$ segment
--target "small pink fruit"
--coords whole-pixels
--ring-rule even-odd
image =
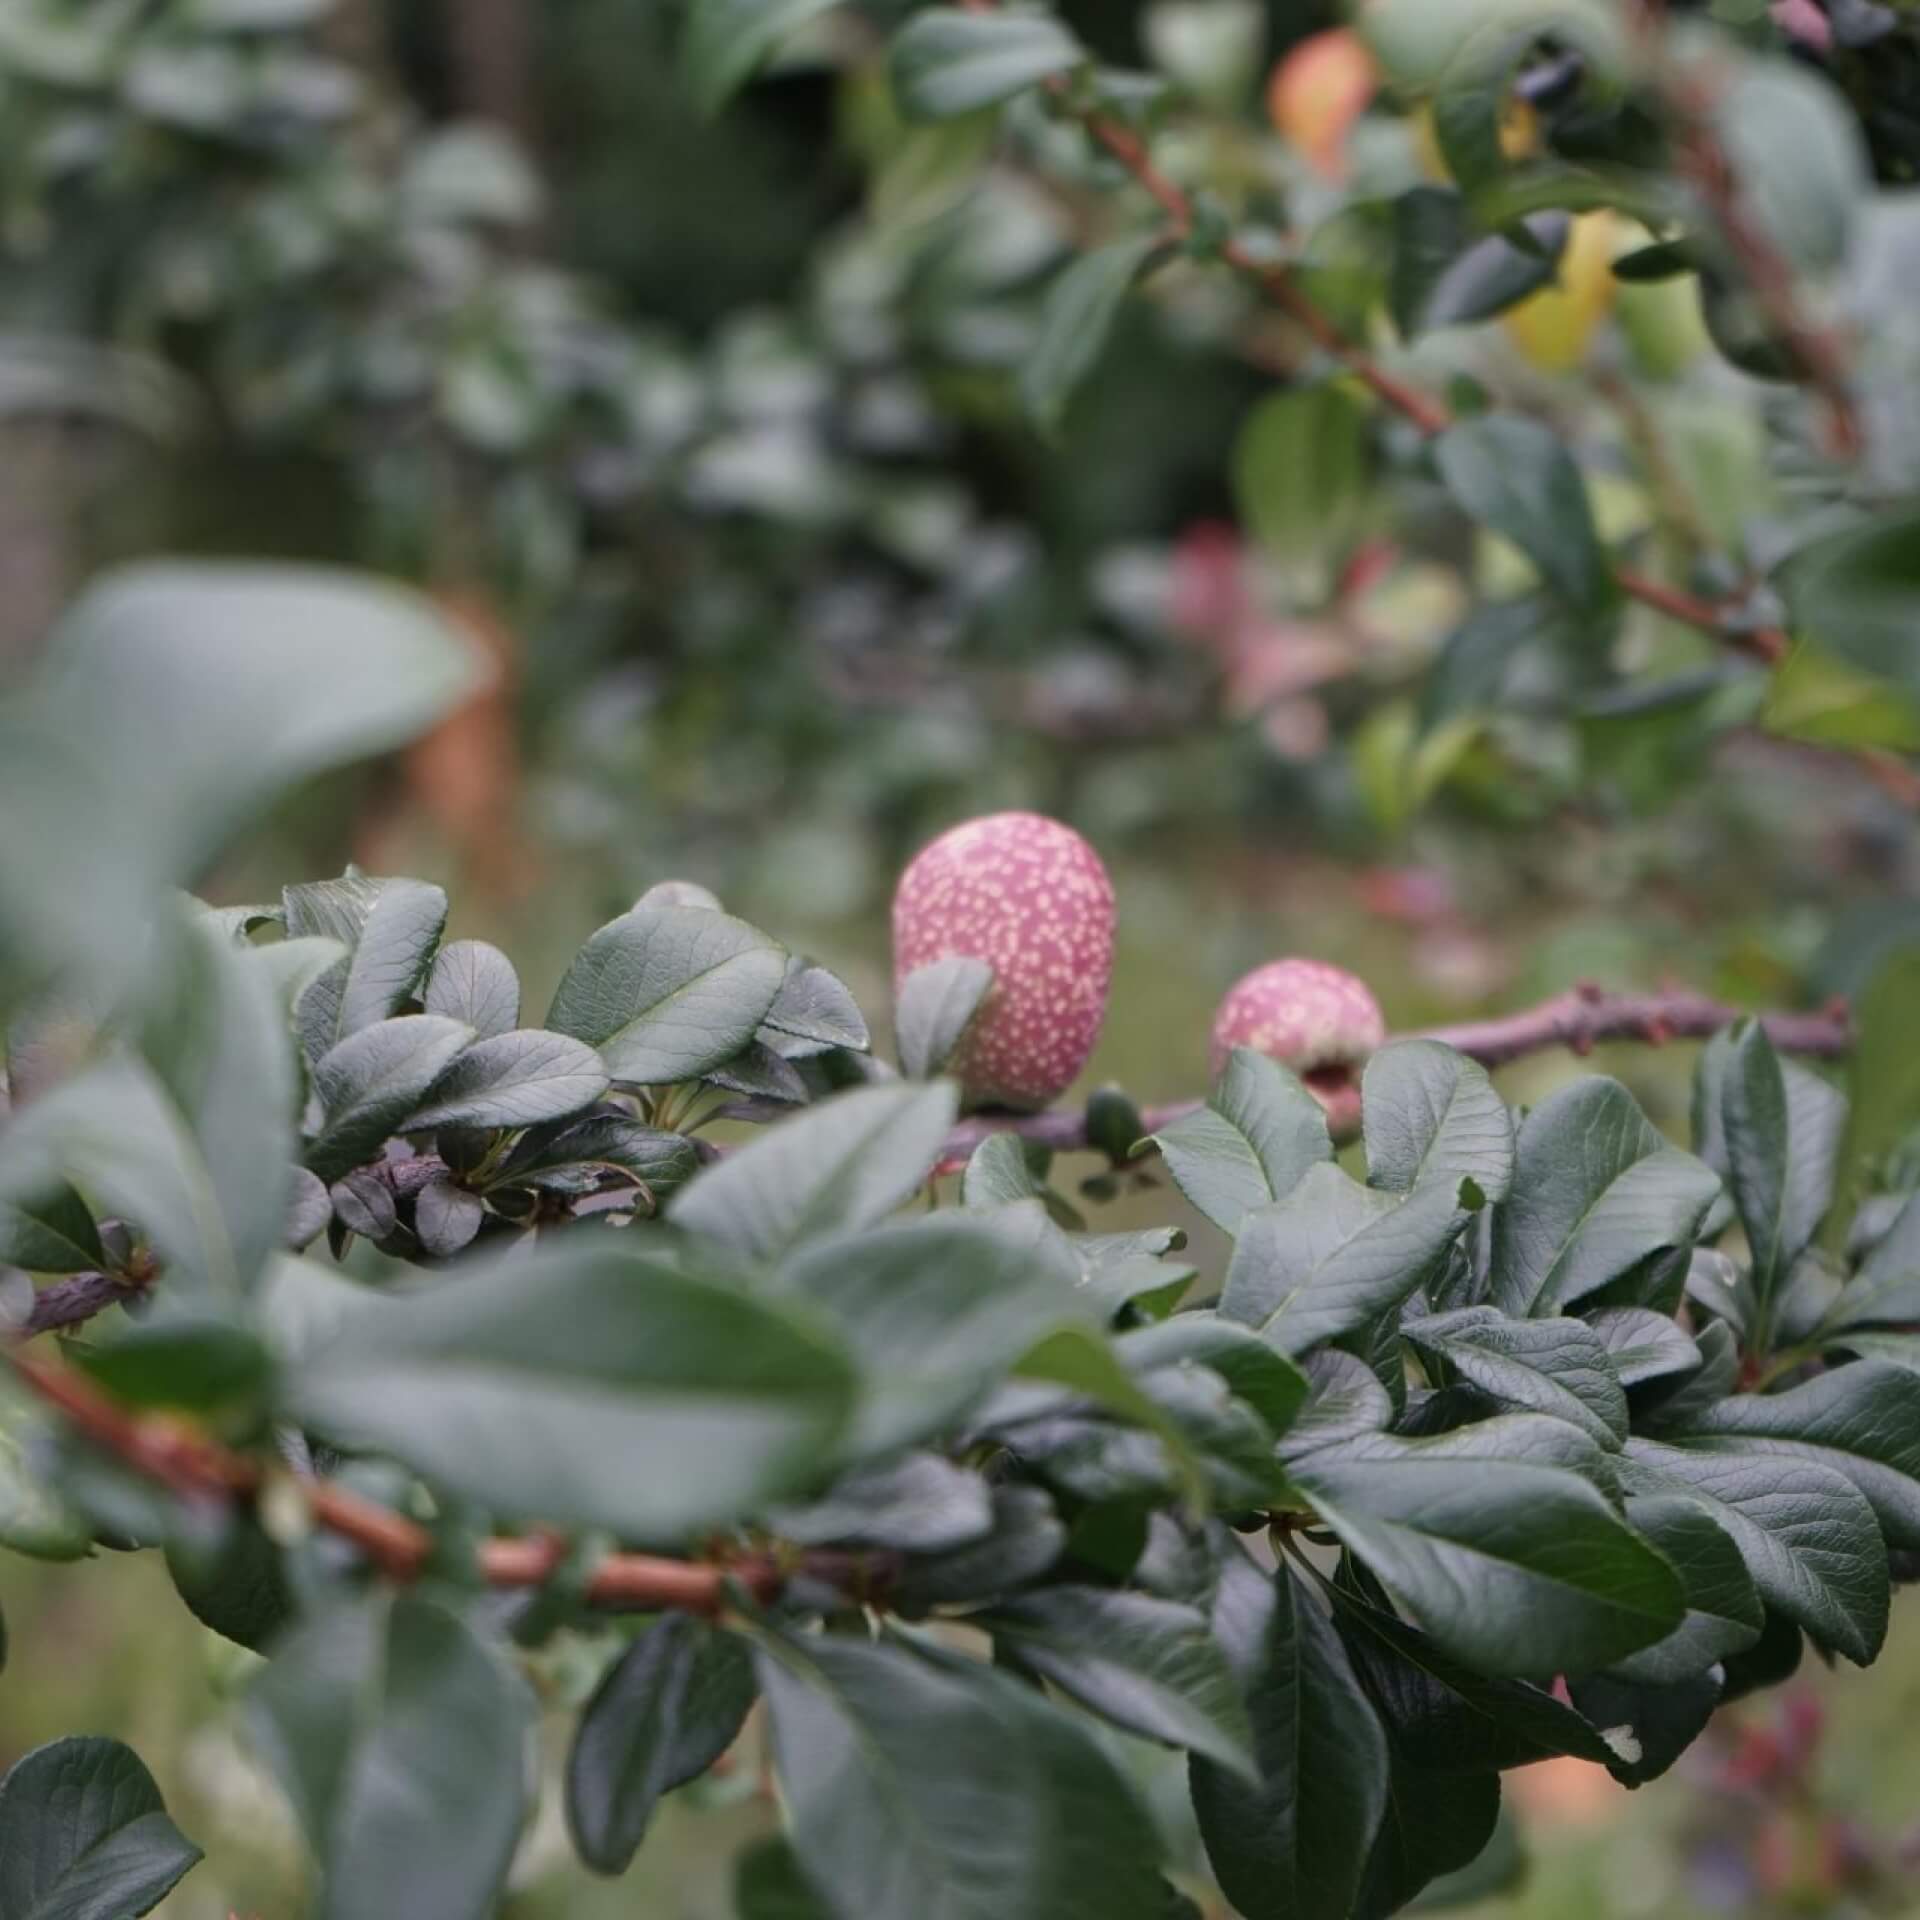
[[[1248,1046],[1295,1071],[1327,1110],[1329,1125],[1336,1137],[1347,1137],[1357,1128],[1359,1117],[1359,1073],[1367,1058],[1386,1038],[1385,1021],[1377,1001],[1362,980],[1341,968],[1309,959],[1287,958],[1259,967],[1239,980],[1221,1001],[1211,1031],[1210,1070],[1217,1078],[1234,1048]]]
[[[896,889],[892,915],[896,993],[913,971],[955,954],[986,961],[994,970],[994,985],[948,1070],[959,1079],[970,1104],[1038,1108],[1049,1104],[1079,1075],[1092,1051],[1104,1016],[1112,969],[1115,912],[1112,883],[1096,852],[1080,835],[1057,821],[1029,812],[1007,812],[969,821],[936,838],[911,861]]]

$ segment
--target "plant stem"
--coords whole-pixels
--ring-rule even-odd
[[[16,1376],[93,1444],[183,1496],[250,1502],[266,1485],[270,1469],[256,1458],[228,1450],[173,1417],[132,1414],[63,1363],[15,1348],[4,1353]],[[861,1597],[885,1586],[891,1568],[887,1556],[814,1551],[788,1558],[767,1552],[724,1561],[696,1561],[622,1552],[605,1557],[587,1587],[587,1599],[598,1607],[629,1611],[678,1610],[710,1616],[724,1614],[737,1590],[764,1604],[778,1595],[793,1572]],[[405,1582],[417,1576],[433,1552],[430,1532],[402,1515],[324,1478],[299,1482],[315,1523],[357,1546],[388,1577]],[[538,1587],[551,1577],[568,1551],[564,1538],[548,1533],[530,1537],[489,1539],[479,1547],[479,1565],[488,1584],[503,1589]]]

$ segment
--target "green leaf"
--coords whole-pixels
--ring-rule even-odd
[[[737,1860],[733,1894],[735,1920],[832,1920],[831,1914],[804,1877],[790,1842],[783,1834],[757,1842],[742,1853]]]
[[[716,113],[761,66],[784,40],[813,18],[828,10],[838,0],[697,0],[690,11],[681,48],[681,79],[701,113]]]
[[[1597,533],[1582,476],[1562,443],[1548,427],[1522,417],[1491,414],[1457,423],[1436,441],[1434,458],[1448,491],[1470,517],[1513,542],[1534,564],[1547,586],[1573,608],[1594,614],[1607,608],[1615,597],[1613,578]]]
[[[1677,1446],[1725,1446],[1748,1456],[1771,1453],[1811,1460],[1844,1474],[1867,1497],[1890,1547],[1920,1550],[1920,1376],[1873,1359],[1855,1364],[1834,1368],[1783,1392],[1733,1395],[1698,1413],[1683,1433],[1664,1435]]]
[[[297,1605],[281,1548],[266,1533],[252,1514],[231,1516],[216,1543],[211,1546],[183,1538],[166,1543],[166,1568],[183,1602],[204,1627],[256,1652],[264,1652],[296,1616]]]
[[[1252,1213],[1243,1221],[1220,1301],[1221,1315],[1257,1328],[1264,1339],[1292,1356],[1357,1330],[1400,1304],[1434,1272],[1470,1216],[1446,1185],[1429,1185],[1405,1197],[1384,1195],[1363,1187],[1333,1164],[1311,1166],[1285,1199]]]
[[[992,1529],[993,1513],[989,1487],[984,1477],[933,1452],[914,1451],[861,1466],[841,1476],[824,1495],[803,1505],[778,1507],[768,1515],[768,1527],[783,1540],[800,1546],[857,1545],[926,1553],[949,1552],[976,1543]]]
[[[86,1205],[70,1185],[60,1181],[45,1192],[14,1202],[0,1201],[0,1265],[10,1265],[32,1273],[66,1274],[101,1268],[107,1263],[92,1216]]]
[[[1835,1332],[1887,1324],[1902,1325],[1920,1321],[1920,1195],[1908,1200],[1840,1293],[1827,1316],[1823,1331]]]
[[[1324,1111],[1296,1076],[1277,1063],[1249,1049],[1235,1049],[1206,1106],[1184,1115],[1153,1136],[1178,1188],[1199,1211],[1230,1235],[1237,1233],[1246,1214],[1287,1196],[1310,1167],[1333,1158]]]
[[[982,1539],[949,1551],[910,1560],[891,1590],[892,1602],[904,1612],[963,1601],[977,1602],[1000,1598],[1040,1578],[1057,1564],[1067,1544],[1067,1531],[1045,1489],[1017,1483],[991,1489],[993,1515],[991,1529]]]
[[[943,120],[994,105],[1050,77],[1086,64],[1089,57],[1063,24],[1047,14],[1019,12],[969,13],[953,8],[935,7],[916,13],[892,41],[889,68],[894,96],[907,120]]]
[[[1190,1608],[1138,1593],[1062,1584],[1044,1589],[970,1618],[993,1635],[998,1655],[1049,1681],[1091,1711],[1132,1732],[1201,1755],[1248,1780],[1256,1779],[1252,1729],[1232,1673],[1203,1616]]]
[[[443,945],[436,954],[424,990],[424,1011],[469,1025],[482,1041],[518,1027],[521,985],[511,960],[497,948],[481,940],[460,940]]]
[[[1327,1445],[1387,1430],[1396,1410],[1386,1387],[1366,1362],[1338,1349],[1323,1349],[1304,1358],[1311,1388],[1307,1403],[1282,1438],[1281,1458],[1291,1459]]]
[[[328,1051],[313,1068],[313,1089],[324,1116],[319,1131],[307,1147],[306,1164],[317,1176],[330,1181],[378,1156],[383,1145],[418,1109],[429,1090],[473,1040],[471,1028],[433,1014],[391,1018],[355,1032]]]
[[[1886,1549],[1871,1507],[1846,1476],[1816,1461],[1730,1448],[1669,1446],[1636,1437],[1626,1446],[1633,1492],[1685,1495],[1698,1503],[1734,1542],[1762,1599],[1825,1645],[1863,1666],[1875,1658],[1885,1638],[1889,1600]]]
[[[552,1249],[473,1268],[419,1293],[346,1318],[334,1338],[305,1356],[287,1379],[288,1413],[342,1444],[390,1453],[439,1484],[503,1512],[659,1540],[734,1521],[762,1502],[793,1492],[815,1474],[839,1436],[855,1396],[851,1370],[836,1350],[800,1317],[613,1246],[564,1240]]]
[[[1920,1122],[1920,1051],[1906,1044],[1920,1006],[1920,946],[1896,947],[1874,970],[1864,992],[1856,998],[1854,1021],[1857,1037],[1849,1078],[1849,1118],[1836,1181],[1840,1203],[1828,1215],[1827,1245],[1841,1246],[1865,1187],[1883,1158]]]
[[[1760,1634],[1763,1618],[1762,1605],[1737,1544],[1706,1506],[1676,1494],[1646,1494],[1628,1498],[1625,1510],[1630,1524],[1663,1554],[1679,1575],[1685,1592],[1686,1614],[1674,1633],[1618,1663],[1613,1670],[1623,1678],[1655,1685],[1679,1682],[1734,1653],[1752,1646]]]
[[[800,1639],[763,1637],[757,1664],[770,1709],[775,1759],[801,1869],[834,1913],[849,1916],[915,1915],[915,1920],[1153,1920],[1160,1885],[1150,1828],[1121,1778],[1086,1729],[1017,1681],[989,1668],[893,1639],[870,1645],[842,1638]]]
[[[1920,662],[1911,643],[1916,620],[1920,620],[1920,505],[1908,500],[1858,524],[1809,542],[1795,552],[1774,577],[1795,630],[1859,667],[1911,691],[1920,691]]]
[[[847,1444],[854,1455],[870,1454],[925,1438],[951,1424],[1054,1328],[1085,1315],[1070,1272],[982,1220],[943,1214],[812,1245],[787,1260],[776,1277],[781,1298],[791,1297],[826,1317],[861,1364],[862,1386]]]
[[[1689,1246],[1720,1189],[1717,1177],[1700,1160],[1667,1145],[1622,1085],[1611,1079],[1589,1075],[1555,1092],[1527,1115],[1517,1137],[1513,1195],[1494,1217],[1491,1293],[1495,1304],[1514,1316],[1555,1313],[1609,1285],[1663,1251]]]
[[[478,1195],[447,1180],[435,1180],[420,1190],[414,1200],[413,1226],[423,1251],[439,1259],[450,1258],[473,1242],[485,1220],[485,1206]],[[384,1239],[383,1233],[371,1237]]]
[[[1663,1776],[1703,1731],[1720,1702],[1724,1676],[1716,1666],[1655,1685],[1603,1673],[1570,1678],[1568,1694],[1580,1711],[1604,1729],[1616,1752],[1607,1764],[1616,1781],[1633,1788]]]
[[[706,1169],[676,1195],[670,1214],[675,1224],[733,1252],[758,1258],[774,1258],[808,1240],[879,1221],[920,1188],[937,1162],[957,1110],[957,1092],[949,1082],[925,1086],[880,1086],[844,1092],[766,1131],[753,1142]]]
[[[193,1134],[220,1208],[239,1278],[248,1285],[284,1237],[296,1148],[297,1070],[283,1009],[270,974],[253,951],[237,948],[204,922],[185,921],[162,931],[162,959],[146,982],[139,1018],[139,1048]]]
[[[1579,1431],[1561,1422],[1503,1415],[1456,1433],[1409,1441],[1380,1436],[1319,1450],[1292,1462],[1288,1470],[1325,1523],[1442,1648],[1488,1674],[1543,1678],[1559,1671],[1607,1665],[1671,1632],[1683,1615],[1681,1585],[1670,1567],[1618,1519],[1599,1491],[1573,1473],[1526,1455],[1552,1429],[1573,1437]],[[1500,1458],[1496,1452],[1510,1436],[1517,1458]]]
[[[1608,0],[1372,0],[1356,18],[1367,42],[1396,86],[1412,93],[1426,93],[1442,83],[1451,69],[1469,59],[1478,41],[1524,29],[1563,36],[1581,47],[1600,76],[1618,69],[1626,53],[1625,30]]]
[[[902,1072],[910,1079],[926,1079],[945,1071],[992,988],[994,971],[986,961],[962,955],[951,955],[908,973],[898,992],[895,1015],[896,1046]]]
[[[223,1321],[187,1319],[176,1314],[125,1329],[76,1350],[73,1362],[123,1403],[139,1407],[164,1406],[201,1412],[257,1405],[263,1401],[273,1372],[269,1355],[254,1334]]]
[[[695,907],[638,908],[600,928],[577,953],[557,988],[546,1025],[598,1048],[614,1080],[649,1087],[694,1078],[723,1065],[751,1041],[772,1007],[786,979],[787,954],[762,933],[729,915]]]
[[[770,1032],[780,1038],[775,1050],[789,1057],[804,1057],[807,1052],[837,1048],[863,1052],[871,1045],[867,1024],[847,985],[825,967],[790,958],[783,984],[763,1023],[762,1034]]]
[[[1608,1308],[1588,1316],[1587,1323],[1605,1346],[1610,1366],[1623,1387],[1631,1387],[1655,1379],[1693,1372],[1701,1366],[1700,1349],[1671,1317],[1642,1308]]]
[[[1355,1671],[1389,1735],[1397,1760],[1426,1772],[1479,1774],[1568,1754],[1604,1765],[1616,1757],[1595,1728],[1544,1686],[1482,1674],[1451,1656],[1429,1636],[1353,1589],[1344,1571],[1335,1591],[1334,1621]]]
[[[1248,416],[1235,441],[1232,456],[1232,485],[1240,519],[1264,548],[1288,561],[1319,559],[1327,565],[1353,531],[1366,503],[1370,464],[1370,426],[1367,405],[1343,384],[1324,383],[1287,389],[1267,396]]]
[[[1701,1056],[1695,1083],[1695,1133],[1709,1164],[1726,1179],[1749,1241],[1751,1283],[1764,1319],[1798,1257],[1810,1245],[1829,1206],[1847,1110],[1844,1097],[1809,1071],[1780,1060],[1759,1021],[1744,1021],[1711,1040]]]
[[[1844,263],[1857,213],[1871,193],[1871,171],[1860,125],[1842,92],[1829,80],[1782,59],[1746,59],[1731,70],[1731,82],[1718,91],[1710,104],[1714,128],[1725,149],[1730,174],[1742,182],[1743,218],[1758,224],[1792,268],[1802,274],[1821,274]]]
[[[401,1013],[412,1001],[426,976],[447,917],[448,899],[440,887],[408,879],[378,879],[351,873],[342,879],[286,888],[283,894],[289,936],[337,939],[350,950],[346,961],[322,977],[299,1001],[300,1030],[310,1059],[315,1061],[346,1037]]]
[[[1286,1566],[1266,1577],[1236,1548],[1223,1561],[1213,1624],[1244,1692],[1253,1729],[1257,1784],[1197,1754],[1190,1764],[1189,1782],[1194,1809],[1212,1870],[1223,1891],[1246,1920],[1277,1920],[1349,1912],[1385,1807],[1387,1766],[1386,1740],[1326,1615]]]
[[[991,1211],[1029,1200],[1045,1202],[1047,1191],[1044,1181],[1036,1175],[1026,1142],[1016,1133],[1007,1131],[988,1135],[972,1153],[962,1176],[961,1203],[972,1211]]]
[[[518,1185],[571,1194],[589,1192],[612,1176],[637,1181],[656,1200],[689,1181],[699,1169],[698,1153],[691,1138],[652,1128],[621,1115],[597,1114],[575,1122],[529,1129],[512,1148],[488,1185],[507,1187]]]
[[[425,1104],[415,1109],[406,1122],[407,1131],[449,1127],[501,1128],[522,1127],[563,1118],[593,1104],[609,1089],[609,1079],[599,1055],[584,1043],[541,1029],[521,1029],[477,1041],[457,1057],[428,1090]]]
[[[705,1774],[737,1738],[757,1692],[746,1643],[687,1614],[667,1614],[646,1628],[607,1672],[581,1715],[567,1761],[565,1806],[568,1828],[581,1859],[596,1872],[618,1876],[630,1866],[661,1796]]]
[[[1554,280],[1569,228],[1567,215],[1556,212],[1531,214],[1522,225],[1533,243],[1530,249],[1482,227],[1461,195],[1442,187],[1422,185],[1400,194],[1393,203],[1393,249],[1387,305],[1401,337],[1409,342],[1430,331],[1480,321],[1509,308]]]
[[[500,1652],[442,1604],[416,1595],[375,1594],[339,1601],[288,1637],[248,1692],[246,1718],[251,1738],[288,1792],[320,1868],[322,1884],[312,1920],[359,1920],[378,1912],[432,1914],[450,1920],[480,1920],[492,1913],[528,1811],[529,1746],[534,1724],[533,1696]]]
[[[1219,1374],[1236,1395],[1255,1409],[1275,1436],[1285,1435],[1307,1401],[1311,1382],[1290,1358],[1244,1327],[1209,1310],[1176,1313],[1159,1324],[1122,1334],[1115,1347],[1127,1364],[1140,1372],[1182,1362],[1199,1363]]]
[[[280,566],[157,563],[111,572],[75,602],[46,641],[42,678],[5,719],[8,803],[0,822],[0,914],[9,929],[4,971],[18,981],[119,986],[130,976],[140,943],[100,941],[100,928],[137,924],[166,887],[199,871],[239,825],[257,817],[277,794],[323,770],[399,744],[425,728],[468,692],[475,678],[474,652],[424,599],[349,573]]]
[[[1436,1181],[1456,1190],[1462,1178],[1471,1178],[1487,1201],[1504,1201],[1511,1187],[1514,1159],[1513,1127],[1509,1110],[1482,1066],[1452,1048],[1431,1040],[1415,1039],[1391,1043],[1371,1055],[1361,1082],[1369,1186],[1402,1193]]]
[[[1097,365],[1125,299],[1151,259],[1165,244],[1158,234],[1147,233],[1110,243],[1080,255],[1052,280],[1043,303],[1037,336],[1019,372],[1019,391],[1027,413],[1044,435],[1051,438],[1058,434],[1071,398]]]
[[[1434,1883],[1465,1872],[1490,1849],[1500,1822],[1501,1788],[1496,1774],[1455,1773],[1439,1776],[1406,1766],[1391,1739],[1387,1805],[1350,1920],[1383,1920],[1414,1903],[1422,1907],[1460,1903],[1440,1900],[1442,1888]],[[1431,1886],[1435,1898],[1416,1902],[1416,1896]],[[1463,1897],[1467,1900],[1478,1898],[1478,1888]]]
[[[1582,1321],[1566,1318],[1515,1320],[1490,1307],[1468,1307],[1446,1314],[1402,1322],[1401,1334],[1427,1362],[1439,1364],[1503,1409],[1546,1413],[1575,1423],[1603,1446],[1613,1447],[1626,1437],[1628,1422],[1627,1398],[1600,1337]]]
[[[149,1069],[139,1061],[112,1055],[44,1094],[16,1114],[0,1136],[0,1202],[20,1203],[70,1178],[88,1193],[99,1208],[138,1225],[167,1263],[169,1288],[181,1297],[235,1304],[243,1275],[209,1172],[177,1106]]]
[[[159,1791],[147,1769],[128,1747],[107,1738],[62,1738],[25,1754],[0,1781],[0,1910],[11,1920],[127,1920],[150,1912],[203,1856],[168,1817]]]

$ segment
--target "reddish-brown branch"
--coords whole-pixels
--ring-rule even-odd
[[[130,1412],[60,1361],[15,1348],[5,1354],[16,1375],[90,1442],[178,1494],[205,1499],[251,1501],[263,1490],[269,1471],[259,1460],[224,1448],[176,1418]],[[757,1554],[722,1563],[687,1561],[652,1555],[613,1553],[602,1560],[589,1579],[585,1596],[595,1606],[624,1610],[672,1609],[713,1616],[724,1611],[737,1588],[764,1602],[778,1595],[789,1575],[789,1567],[771,1554]],[[407,1517],[325,1479],[306,1479],[299,1486],[314,1523],[359,1547],[388,1577],[405,1581],[418,1575],[434,1549],[432,1535]],[[479,1550],[479,1565],[490,1585],[505,1589],[538,1587],[553,1575],[566,1549],[555,1535],[487,1540]],[[872,1583],[877,1568],[861,1555],[811,1553],[795,1557],[790,1569],[857,1595]]]
[[[1515,1014],[1397,1034],[1392,1038],[1426,1038],[1440,1041],[1491,1067],[1537,1052],[1563,1047],[1583,1056],[1605,1042],[1661,1043],[1707,1038],[1744,1016],[1742,1010],[1691,992],[1638,995],[1608,993],[1596,985],[1588,984]],[[1085,1113],[1077,1109],[1061,1109],[1035,1115],[983,1114],[967,1119],[950,1133],[943,1150],[943,1163],[962,1162],[990,1134],[1006,1130],[1058,1152],[1086,1147]],[[1769,1012],[1758,1017],[1773,1041],[1782,1051],[1829,1058],[1846,1055],[1854,1036],[1845,1004],[1837,1002],[1822,1011],[1806,1013]],[[1152,1134],[1203,1104],[1192,1099],[1142,1110],[1142,1134]]]

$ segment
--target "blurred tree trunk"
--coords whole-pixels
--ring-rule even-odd
[[[537,158],[536,55],[534,19],[528,0],[448,0],[443,14],[452,96],[462,116],[492,122],[513,134],[532,158]]]

